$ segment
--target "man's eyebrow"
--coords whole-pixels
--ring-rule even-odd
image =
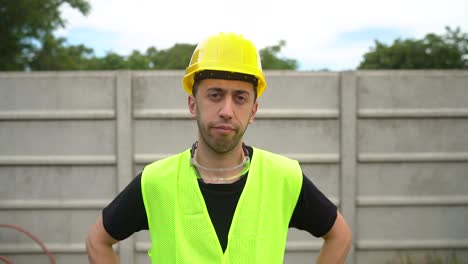
[[[249,91],[241,89],[237,90],[236,89],[233,93],[237,95],[246,95],[250,96],[250,95]]]
[[[233,92],[238,93],[250,93],[246,90],[242,90],[238,89],[240,90],[236,90]]]
[[[214,86],[216,87],[211,87],[207,88],[207,91],[216,91],[220,92],[224,90],[225,89],[223,89],[219,87]]]

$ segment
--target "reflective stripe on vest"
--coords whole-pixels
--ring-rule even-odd
[[[227,249],[223,252],[215,230],[212,224],[197,181],[195,170],[190,163],[190,149],[177,155],[152,163],[144,168],[141,182],[143,198],[148,220],[151,242],[151,247],[148,253],[153,263],[162,264],[183,264],[187,263],[220,264],[245,264],[266,263],[270,264],[283,263],[288,228],[290,219],[294,210],[302,185],[302,172],[297,161],[259,149],[254,148],[253,156],[247,180],[237,205],[229,231]]]

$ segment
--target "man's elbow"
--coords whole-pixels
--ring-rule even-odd
[[[351,244],[353,236],[352,232],[349,226],[345,220],[340,214],[342,222],[342,231],[341,229],[343,239],[347,244]]]
[[[341,214],[338,212],[337,218],[332,228],[328,234],[324,236],[325,241],[326,240],[331,240],[340,241],[341,245],[345,245],[348,247],[351,245],[353,237],[351,230],[349,226]]]
[[[91,231],[87,234],[87,235],[85,243],[86,247],[86,251],[89,256],[92,256],[99,252],[100,244],[102,248],[102,242],[100,242],[97,238],[96,234]]]
[[[93,241],[93,238],[91,233],[88,233],[85,241],[86,251],[89,255],[90,254],[94,251],[95,251],[95,241]]]
[[[342,238],[345,244],[348,248],[351,246],[353,239],[353,235],[349,227],[345,222],[346,226],[344,233],[343,231]]]
[[[105,229],[102,222],[102,217],[100,216],[95,224],[91,228],[88,233],[85,240],[86,250],[90,263],[117,263],[115,260],[116,256],[113,250],[113,245],[118,242],[109,235]],[[112,260],[112,262],[102,261],[103,259]]]

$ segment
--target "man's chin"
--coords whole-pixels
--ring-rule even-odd
[[[226,153],[234,149],[238,142],[234,142],[231,138],[231,140],[216,140],[215,142],[211,142],[209,145],[210,148],[217,153],[222,154]]]

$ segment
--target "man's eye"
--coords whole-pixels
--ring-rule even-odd
[[[209,97],[213,99],[217,99],[221,97],[221,94],[217,93],[212,93],[208,94]]]
[[[240,102],[246,102],[247,100],[246,96],[237,96],[237,100]]]

